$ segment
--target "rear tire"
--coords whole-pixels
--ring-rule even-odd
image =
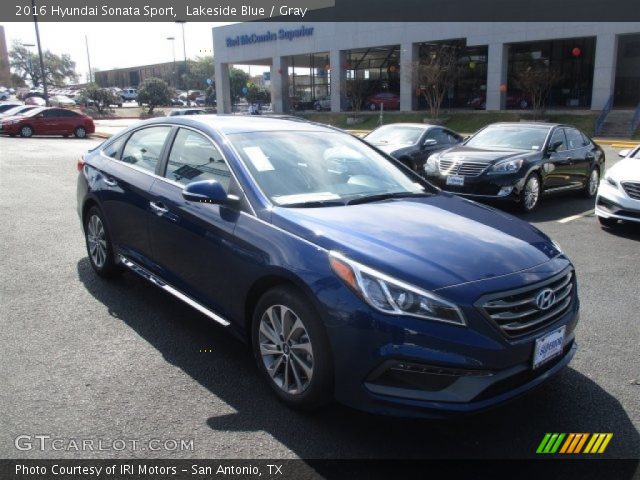
[[[100,276],[106,278],[111,278],[117,275],[120,271],[116,262],[110,237],[102,212],[97,206],[92,206],[86,214],[84,222],[85,240],[89,261],[94,271]]]
[[[280,286],[267,291],[261,298],[255,308],[252,321],[252,345],[255,358],[261,373],[278,398],[292,408],[307,410],[318,408],[331,400],[333,389],[333,370],[331,353],[325,329],[318,315],[307,299],[294,288],[286,286]]]
[[[593,167],[586,181],[586,183],[581,193],[584,197],[589,198],[593,198],[597,194],[600,177],[599,170],[597,167]]]

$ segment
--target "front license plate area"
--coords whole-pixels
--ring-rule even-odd
[[[533,360],[533,369],[535,369],[554,358],[562,354],[564,346],[565,326],[564,326],[540,338],[536,339]]]
[[[447,185],[458,186],[464,186],[464,181],[465,177],[464,176],[456,175],[451,175],[447,177],[446,182]]]

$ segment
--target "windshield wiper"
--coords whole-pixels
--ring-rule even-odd
[[[346,203],[340,200],[335,200],[316,200],[308,201],[304,202],[290,203],[279,205],[280,207],[289,208],[312,208],[316,207],[339,206],[344,206]]]
[[[385,200],[398,198],[419,197],[427,197],[433,195],[428,192],[394,192],[392,193],[388,193],[372,195],[360,197],[347,201],[345,205],[354,205],[359,204],[368,203]]]

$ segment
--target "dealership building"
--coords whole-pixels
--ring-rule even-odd
[[[400,110],[409,111],[425,108],[420,92],[419,76],[415,67],[424,58],[443,46],[455,49],[460,73],[455,84],[446,95],[443,106],[451,108],[466,108],[474,98],[486,110],[502,110],[511,106],[509,100],[518,96],[515,78],[530,61],[540,61],[557,71],[559,79],[550,92],[548,101],[549,107],[602,110],[611,98],[614,108],[635,108],[640,102],[640,23],[529,23],[525,22],[421,23],[315,23],[249,23],[228,24],[213,29],[214,53],[218,109],[227,112],[232,110],[229,71],[233,65],[264,65],[264,76],[269,79],[274,112],[287,112],[295,105],[329,95],[332,112],[347,110],[350,84],[359,79],[367,82],[371,92],[389,92],[399,96]]]

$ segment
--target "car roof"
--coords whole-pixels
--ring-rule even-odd
[[[429,124],[425,123],[405,122],[397,122],[399,123],[394,123],[383,125],[377,128],[393,127],[400,126],[404,127],[405,126],[421,128],[426,130],[427,129],[435,127],[444,128],[448,130],[452,130],[447,127],[441,125]]]
[[[160,118],[147,121],[145,124],[166,123],[172,123],[203,128],[209,128],[217,131],[222,134],[228,134],[265,131],[307,131],[330,132],[338,131],[338,129],[328,126],[305,121],[301,119],[277,118],[267,116],[233,115],[224,115],[206,114],[208,115],[176,116]]]
[[[493,123],[486,126],[514,126],[535,127],[547,129],[554,127],[561,126],[569,126],[567,125],[559,124],[555,123],[541,122],[530,122],[499,122]]]

